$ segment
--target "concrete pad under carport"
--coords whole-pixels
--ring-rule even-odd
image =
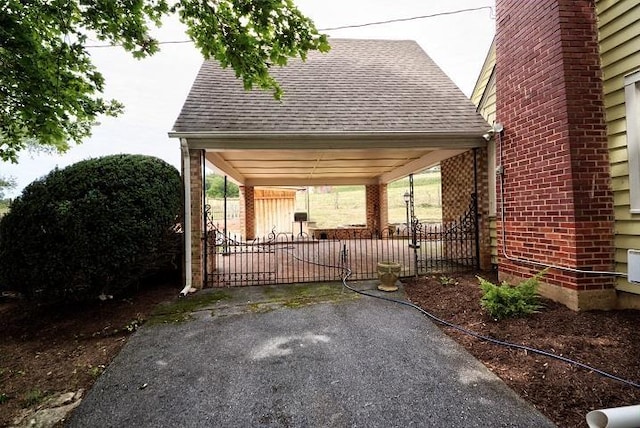
[[[541,427],[555,426],[526,403],[481,364],[418,312],[407,307],[367,297],[358,297],[336,285],[329,287],[324,285],[315,297],[312,291],[302,299],[287,299],[287,293],[296,286],[258,287],[224,290],[232,298],[221,300],[198,312],[187,322],[145,326],[131,338],[121,353],[107,369],[71,418],[69,426],[205,427],[218,426],[334,426]]]

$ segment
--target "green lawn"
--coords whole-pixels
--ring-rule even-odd
[[[317,187],[309,193],[309,220],[316,222],[318,227],[335,227],[341,225],[366,223],[365,202],[365,186],[333,186],[329,191],[319,192]],[[440,188],[440,172],[428,172],[414,176],[415,215],[419,220],[437,222],[441,220]],[[402,195],[409,189],[408,177],[392,183],[388,186],[388,207],[390,223],[406,223],[406,206]],[[296,211],[306,211],[306,202],[304,192],[299,192],[296,204]]]
[[[365,186],[334,186],[332,187],[316,187],[311,189],[308,196],[309,210],[309,220],[316,222],[317,226],[330,228],[342,225],[366,224],[365,191]],[[440,171],[431,171],[414,176],[415,215],[421,222],[441,222],[440,183]],[[409,188],[409,181],[407,177],[387,185],[389,223],[406,223],[406,207],[403,196]],[[223,221],[223,199],[208,199],[208,203],[212,207],[213,217],[216,221]],[[239,210],[239,200],[235,198],[228,198],[228,219],[238,218]],[[307,211],[307,196],[305,191],[298,191],[296,199],[295,211]]]

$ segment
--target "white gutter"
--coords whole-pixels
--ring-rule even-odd
[[[235,150],[291,150],[298,151],[393,149],[421,150],[432,149],[458,149],[486,147],[487,142],[482,136],[487,133],[487,129],[483,128],[473,132],[467,131],[446,133],[438,132],[357,132],[303,133],[293,132],[289,133],[237,132],[172,132],[168,135],[173,138],[185,138],[189,140],[189,148],[194,149],[201,149],[218,151]]]
[[[183,289],[179,294],[183,296],[196,291],[192,284],[192,238],[191,234],[192,230],[191,207],[190,157],[186,138],[180,140],[181,147],[183,166],[184,198],[184,211],[183,226],[184,242],[185,264],[185,285]]]
[[[640,427],[640,405],[632,405],[634,406],[629,406],[590,411],[586,416],[586,420],[589,428],[635,428]]]
[[[334,131],[306,132],[294,131],[287,132],[279,131],[176,131],[170,131],[167,135],[171,138],[189,138],[200,139],[204,138],[223,139],[244,139],[248,138],[257,139],[296,139],[300,138],[309,139],[323,139],[328,137],[338,139],[347,139],[376,138],[383,139],[391,137],[396,138],[400,137],[421,138],[481,137],[486,132],[488,128],[480,128],[473,130],[449,130],[427,131],[342,131],[338,130]]]

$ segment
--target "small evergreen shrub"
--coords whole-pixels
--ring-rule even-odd
[[[509,318],[524,316],[537,312],[541,307],[537,290],[539,279],[547,272],[547,268],[534,276],[521,282],[517,285],[513,286],[504,281],[501,285],[497,285],[480,277],[478,277],[483,294],[480,301],[482,308],[486,310],[493,319],[498,320]]]
[[[175,231],[181,209],[181,181],[179,173],[174,167],[157,158],[140,155],[114,155],[79,162],[61,170],[55,169],[46,176],[30,184],[12,204],[11,209],[0,221],[0,283],[3,288],[19,292],[28,297],[50,302],[93,299],[101,295],[113,295],[122,294],[148,275],[169,267],[172,261],[176,264],[180,249],[179,238]]]
[[[459,283],[455,278],[446,276],[443,275],[438,278],[438,280],[442,286],[455,286],[459,285]]]

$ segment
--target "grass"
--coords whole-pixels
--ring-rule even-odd
[[[347,224],[366,224],[365,199],[365,186],[336,186],[329,188],[315,188],[309,195],[309,217],[311,221],[315,221],[318,227],[335,227]],[[439,222],[441,218],[440,187],[440,173],[436,171],[430,171],[414,176],[414,208],[416,217],[423,222]],[[387,186],[389,223],[406,223],[406,205],[404,201],[404,194],[409,188],[409,182],[408,177],[391,183]],[[305,195],[300,192],[296,201],[296,211],[306,211]]]
[[[344,225],[366,224],[365,186],[324,186],[309,188],[309,194],[305,191],[297,191],[295,206],[295,212],[306,211],[309,215],[309,220],[315,222],[317,227],[331,228]],[[441,208],[441,180],[439,171],[428,171],[414,176],[414,204],[415,216],[422,222],[440,222],[442,217]],[[404,201],[404,194],[409,188],[409,181],[407,177],[388,184],[387,190],[388,223],[405,224],[407,216],[407,207]],[[221,222],[223,218],[223,200],[208,199],[207,203],[212,207],[212,213],[214,221]],[[228,219],[237,219],[239,214],[239,199],[227,199],[227,205]]]
[[[92,378],[97,379],[103,372],[106,366],[102,365],[94,366],[89,365],[88,369],[88,373]]]
[[[265,288],[263,291],[268,298],[268,300],[256,303],[254,308],[251,309],[255,312],[261,312],[266,307],[272,308],[274,304],[283,306],[292,309],[298,308],[321,302],[334,302],[353,299],[359,297],[354,293],[346,293],[342,287],[335,284],[296,284],[285,287],[269,288]]]
[[[182,298],[171,303],[159,305],[150,318],[148,322],[149,325],[172,323],[179,323],[189,320],[192,312],[205,308],[221,300],[226,300],[232,298],[229,293],[222,291],[212,291],[214,292],[200,293]]]
[[[39,404],[46,398],[46,394],[39,389],[36,388],[29,391],[25,394],[23,399],[22,404],[24,408],[31,407]]]

